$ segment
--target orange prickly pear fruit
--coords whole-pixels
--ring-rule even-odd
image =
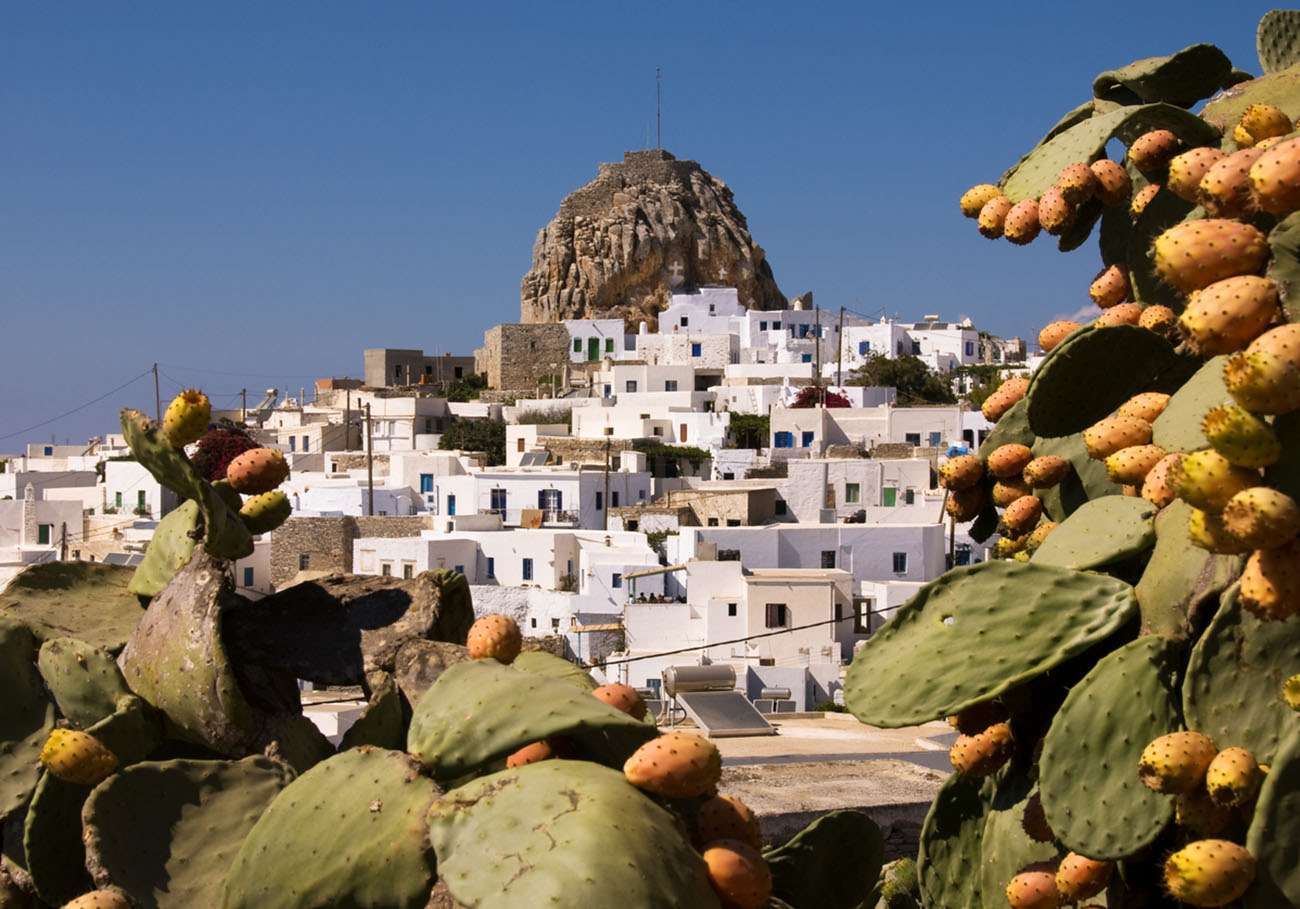
[[[1128,156],[1133,165],[1144,174],[1154,173],[1162,170],[1179,151],[1180,143],[1174,133],[1165,129],[1157,129],[1145,133],[1137,138],[1129,147]]]
[[[772,882],[770,869],[757,849],[743,841],[723,839],[706,845],[702,857],[707,868],[709,882],[723,904],[730,909],[762,909],[768,905],[771,896]]]
[[[522,648],[522,634],[514,618],[501,614],[489,614],[481,617],[474,622],[468,633],[466,646],[472,659],[495,659],[504,664],[509,664],[518,656]]]
[[[244,452],[233,459],[227,467],[226,478],[235,491],[245,494],[257,494],[271,491],[289,476],[289,467],[283,453],[279,449],[265,448],[255,448]]]
[[[1107,309],[1127,300],[1131,294],[1131,286],[1127,267],[1121,264],[1113,264],[1105,269],[1094,279],[1089,289],[1089,295],[1100,308]]]
[[[1011,201],[1004,196],[999,195],[989,200],[982,208],[978,216],[978,227],[980,234],[990,239],[996,239],[1003,236],[1005,221],[1012,207]]]
[[[1105,205],[1109,206],[1122,204],[1128,201],[1132,193],[1132,180],[1126,169],[1120,163],[1103,158],[1091,163],[1090,168],[1097,180],[1095,195]]]
[[[1138,774],[1144,784],[1154,791],[1174,794],[1186,792],[1202,785],[1207,767],[1218,751],[1212,739],[1198,732],[1187,731],[1171,733],[1158,737],[1146,746],[1139,761]]]
[[[1017,443],[1008,443],[997,448],[989,456],[987,462],[987,470],[995,477],[1006,478],[1020,475],[1024,468],[1033,458],[1032,450],[1027,446]]]
[[[614,682],[597,688],[592,691],[594,697],[639,720],[644,719],[647,712],[647,707],[644,697],[634,688],[626,684]]]
[[[1080,327],[1080,323],[1070,320],[1060,320],[1048,324],[1039,332],[1038,339],[1040,350],[1044,353],[1050,352],[1054,348],[1069,335]]]
[[[676,732],[665,734],[646,742],[629,757],[623,768],[625,776],[633,785],[652,793],[669,797],[693,798],[708,793],[716,787],[721,775],[721,756],[716,747],[708,739],[689,733]]]
[[[974,735],[960,735],[950,750],[950,760],[955,770],[965,775],[976,777],[984,777],[996,772],[1010,757],[1015,746],[1010,727],[1005,721],[991,725],[983,731]]]

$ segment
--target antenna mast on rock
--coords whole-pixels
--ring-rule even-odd
[[[656,67],[656,137],[657,149],[662,150],[661,135],[661,71],[659,67]]]

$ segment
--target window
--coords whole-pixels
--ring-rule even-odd
[[[560,620],[557,618],[551,618],[551,625],[552,631],[558,631],[559,629]]]
[[[905,443],[919,446],[921,443],[921,438],[920,433],[905,433]]]
[[[734,472],[723,472],[722,477],[723,480],[734,480]]]
[[[965,355],[970,356],[974,355],[974,342],[966,341],[964,347]]]
[[[537,629],[537,618],[531,618],[530,623],[530,628]]]
[[[401,378],[401,366],[394,366],[394,373],[393,378],[396,380]]]
[[[801,363],[812,363],[812,357],[811,353],[805,353],[801,355]]]
[[[248,587],[252,587],[254,583],[254,567],[245,567],[243,570],[243,586]]]
[[[644,501],[646,498],[646,492],[643,488],[638,491],[638,497],[639,501]]]
[[[424,420],[424,430],[426,434],[433,432],[433,422],[432,418],[426,417]]]
[[[115,493],[115,507],[121,509],[123,502],[123,493],[119,491]]]
[[[903,573],[907,571],[907,553],[903,552],[896,552],[892,554],[893,571],[897,573]]]
[[[581,339],[575,338],[573,342],[573,353],[581,353],[583,349],[583,344]]]
[[[775,628],[784,627],[788,624],[787,617],[787,608],[786,604],[766,604],[765,609],[765,626],[769,628]]]
[[[392,564],[388,562],[382,562],[381,565],[381,576],[392,576]]]
[[[737,527],[742,525],[740,519],[728,518],[725,526],[732,527]]]
[[[307,553],[300,553],[298,560],[298,566],[299,570],[306,570],[310,568],[310,555]]]
[[[858,347],[858,353],[861,355],[866,355],[870,350],[870,341],[860,341]]]
[[[739,549],[719,549],[717,555],[717,561],[741,561],[741,554]]]
[[[612,338],[606,338],[604,345],[604,350],[606,353],[613,352],[614,348],[614,343]]]
[[[603,397],[608,398],[612,396],[612,385],[606,383],[603,387]]]
[[[805,323],[798,324],[798,337],[803,338],[807,338],[809,330],[809,325]]]
[[[688,326],[688,317],[682,316],[680,319],[680,327],[684,327]]]
[[[691,355],[693,358],[697,358],[701,356],[702,351],[702,347],[701,343],[691,343]]]
[[[533,558],[524,558],[522,561],[522,580],[532,580],[533,576]]]
[[[625,384],[625,393],[635,393],[637,390],[637,382],[634,380],[628,380]]]
[[[910,488],[905,491],[905,499],[904,497],[905,504],[909,505],[914,504],[915,496],[915,491]]]
[[[664,390],[667,392],[674,392],[678,390],[678,384],[677,380],[666,380]]]
[[[788,431],[779,431],[774,434],[774,446],[777,448],[789,448],[793,447],[792,433]]]
[[[53,446],[44,446],[43,452],[45,456],[53,456]]]
[[[302,438],[302,452],[308,452],[310,447],[309,440],[309,436],[304,435]]]
[[[423,473],[420,476],[420,491],[423,495],[433,491],[433,482],[434,478],[433,474]]]
[[[402,577],[405,579],[409,579],[413,578],[413,566],[410,564],[404,564],[402,570]]]
[[[289,448],[290,452],[296,452],[296,437],[290,435],[289,440]]]
[[[487,557],[486,564],[486,574],[488,579],[495,579],[495,561],[493,557]]]
[[[706,522],[708,527],[715,527],[719,526],[719,519],[716,517],[708,517]]]
[[[874,598],[854,597],[853,602],[854,633],[859,634],[868,633],[870,616],[874,605]]]
[[[845,503],[859,503],[861,496],[860,484],[856,483],[846,483],[845,488],[844,499]]]
[[[803,431],[801,435],[801,446],[805,448],[810,447],[813,442],[815,434],[813,431]]]
[[[505,515],[507,504],[507,490],[498,487],[490,489],[490,513],[501,515]]]
[[[932,447],[937,447],[941,444],[942,438],[942,432],[929,432],[929,445]]]
[[[782,499],[776,499],[774,506],[774,513],[778,516],[785,516],[788,512],[788,507],[786,501]]]
[[[820,567],[823,569],[832,569],[836,568],[836,550],[825,550],[820,552]]]
[[[736,617],[738,614],[738,603],[727,603],[727,613],[728,617]]]
[[[768,331],[768,322],[764,320],[759,322],[760,331]]]
[[[614,427],[604,427],[604,435],[608,436],[612,436],[614,433]]]
[[[894,507],[897,503],[897,489],[892,487],[886,487],[882,489],[882,505],[885,507]]]
[[[454,494],[448,494],[447,499],[447,514],[450,516],[456,516],[456,498]]]
[[[772,326],[773,330],[780,330],[782,327],[782,323],[779,321],[773,321]]]
[[[616,588],[622,588],[622,573],[612,573],[611,580],[611,587]]]
[[[465,574],[463,565],[454,565],[454,571],[458,574],[464,575]]]
[[[616,508],[620,506],[620,495],[619,491],[615,490],[610,492],[610,506]]]
[[[595,491],[595,510],[603,510],[604,505],[603,500],[603,493],[600,491]]]
[[[547,511],[559,511],[562,507],[562,491],[554,489],[544,489],[538,491],[538,508]]]
[[[53,524],[39,524],[37,530],[38,530],[37,539],[38,544],[42,545],[46,545],[50,544],[53,532]]]
[[[524,452],[526,447],[526,442],[524,438],[520,436],[517,441],[517,452]]]

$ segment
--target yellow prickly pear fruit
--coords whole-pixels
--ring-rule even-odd
[[[1147,132],[1135,139],[1128,151],[1128,157],[1135,167],[1144,174],[1154,173],[1164,168],[1179,151],[1180,143],[1174,133],[1164,128]]]
[[[980,234],[990,239],[997,239],[1003,235],[1006,218],[1012,207],[1011,201],[1004,196],[999,195],[989,200],[982,208],[978,216],[978,227]]]
[[[1300,610],[1300,540],[1294,540],[1280,547],[1255,550],[1248,559],[1240,580],[1239,600],[1243,608],[1263,620],[1279,620],[1288,618]]]
[[[1131,286],[1127,267],[1121,264],[1112,264],[1101,272],[1090,285],[1089,295],[1100,308],[1107,309],[1125,301],[1131,295]]]
[[[1089,457],[1094,459],[1101,460],[1125,447],[1150,444],[1152,429],[1150,422],[1134,417],[1116,417],[1102,419],[1084,431],[1084,444]]]
[[[982,479],[984,470],[983,462],[975,455],[965,454],[950,458],[938,469],[938,482],[941,487],[952,490],[959,490],[968,488],[978,483]]]
[[[1057,889],[1055,876],[1057,867],[1051,862],[1040,862],[1027,866],[1011,878],[1006,887],[1005,894],[1008,902],[1012,909],[1055,909],[1061,905],[1062,897]]]
[[[1222,455],[1212,448],[1186,454],[1169,470],[1168,480],[1178,497],[1197,508],[1216,513],[1221,512],[1229,500],[1239,492],[1257,484],[1260,476],[1253,470],[1236,467]]]
[[[1233,535],[1227,528],[1221,515],[1193,507],[1188,519],[1188,533],[1190,541],[1198,547],[1217,554],[1226,555],[1234,555],[1249,552],[1251,548]]]
[[[271,532],[283,524],[291,515],[292,505],[287,495],[281,489],[251,496],[243,502],[239,510],[239,516],[251,534],[260,534]]]
[[[947,719],[950,725],[963,735],[976,735],[997,723],[1005,722],[1010,717],[1006,707],[1000,700],[992,699],[970,705]]]
[[[974,219],[978,218],[984,205],[1002,194],[996,185],[986,183],[977,185],[966,191],[962,196],[959,203],[962,214],[966,217]]]
[[[1255,202],[1261,210],[1278,215],[1286,215],[1300,209],[1300,139],[1290,139],[1265,149],[1250,167],[1249,174],[1251,189]]]
[[[722,840],[707,844],[702,853],[710,884],[724,906],[736,909],[762,909],[768,905],[771,897],[772,881],[770,869],[758,850],[744,841]]]
[[[1094,322],[1099,326],[1124,325],[1138,325],[1143,309],[1141,305],[1134,302],[1118,304],[1104,311]]]
[[[1209,764],[1206,773],[1205,788],[1212,800],[1218,804],[1226,806],[1239,806],[1247,804],[1254,799],[1265,776],[1253,754],[1245,748],[1232,747],[1220,751]]]
[[[1242,896],[1254,881],[1256,873],[1256,861],[1247,849],[1230,841],[1217,839],[1206,839],[1193,842],[1172,854],[1165,862],[1164,881],[1168,892],[1176,900],[1198,907],[1218,907],[1227,905]]]
[[[1291,120],[1283,110],[1271,104],[1258,103],[1248,106],[1244,112],[1238,125],[1244,130],[1251,140],[1249,144],[1253,145],[1269,138],[1284,136],[1292,131]],[[1234,140],[1237,133],[1234,129]]]
[[[1170,395],[1159,392],[1142,392],[1133,396],[1123,403],[1116,411],[1116,416],[1137,418],[1153,424],[1158,417],[1162,414],[1170,399]]]
[[[1186,731],[1171,733],[1158,737],[1146,746],[1139,761],[1138,772],[1140,778],[1147,787],[1158,792],[1175,794],[1186,792],[1201,786],[1207,767],[1217,752],[1214,741],[1200,732]]]
[[[1141,497],[1161,509],[1172,502],[1176,496],[1168,481],[1168,472],[1172,465],[1181,459],[1182,453],[1174,452],[1167,455],[1155,464],[1144,478],[1140,492]]]
[[[1253,340],[1246,350],[1247,354],[1266,352],[1283,359],[1300,370],[1300,323],[1287,323],[1270,329]]]
[[[1179,319],[1179,324],[1198,353],[1208,355],[1231,353],[1243,349],[1268,326],[1277,313],[1279,296],[1278,285],[1269,278],[1252,275],[1240,275],[1220,280],[1194,292]]]
[[[1137,325],[1167,338],[1171,337],[1176,331],[1178,320],[1177,314],[1170,307],[1160,304],[1152,304],[1143,309]]]
[[[1132,193],[1132,180],[1126,169],[1120,163],[1103,158],[1091,163],[1090,168],[1096,178],[1095,196],[1105,205],[1109,206],[1122,204],[1128,201]]]
[[[1272,427],[1266,422],[1240,406],[1232,405],[1221,405],[1208,411],[1202,422],[1202,431],[1212,447],[1235,466],[1258,469],[1269,466],[1277,461],[1282,455],[1281,443]]]
[[[93,735],[76,730],[59,728],[52,731],[40,753],[40,761],[51,774],[65,781],[87,785],[96,785],[115,771],[119,764],[117,756]]]
[[[1108,475],[1113,483],[1137,485],[1143,483],[1150,470],[1166,456],[1166,452],[1158,446],[1149,444],[1123,448],[1109,455],[1105,460]]]
[[[1025,245],[1033,241],[1038,235],[1041,229],[1038,212],[1038,202],[1034,199],[1025,199],[1013,205],[1006,215],[1003,226],[1003,234],[1008,241],[1017,245]]]
[[[1180,223],[1162,232],[1153,243],[1153,253],[1156,270],[1165,281],[1184,292],[1199,290],[1225,278],[1256,273],[1268,258],[1269,250],[1265,235],[1254,226],[1233,220],[1214,218]]]
[[[987,460],[987,469],[989,473],[998,478],[1007,478],[1019,476],[1024,468],[1033,458],[1032,450],[1028,446],[1017,443],[1009,443],[1000,446],[991,452]]]
[[[1291,676],[1284,682],[1282,692],[1283,699],[1292,710],[1300,711],[1300,674],[1296,674]]]
[[[522,634],[514,618],[501,614],[490,614],[478,618],[473,624],[468,632],[466,646],[472,659],[495,659],[504,664],[509,664],[518,656],[522,648]]]
[[[1237,124],[1233,130],[1233,139],[1238,148],[1241,149],[1252,147],[1255,143],[1255,139],[1241,124]]]
[[[1197,147],[1175,156],[1170,162],[1166,185],[1173,193],[1186,201],[1194,203],[1198,203],[1199,184],[1211,166],[1226,157],[1223,151],[1213,147]]]
[[[1250,548],[1257,549],[1271,548],[1284,545],[1300,534],[1300,506],[1288,495],[1271,487],[1257,486],[1242,490],[1231,497],[1225,505],[1222,516],[1226,530]]]
[[[1147,185],[1132,196],[1129,212],[1131,219],[1137,220],[1150,202],[1161,189],[1160,184],[1152,183]]]
[[[163,416],[162,429],[163,435],[173,447],[179,448],[196,441],[206,432],[211,418],[211,406],[208,397],[198,390],[188,389],[176,396],[168,406]]]
[[[1300,371],[1284,358],[1263,350],[1236,354],[1225,363],[1223,376],[1225,384],[1236,402],[1253,413],[1274,414],[1288,413],[1300,407]]]
[[[1175,798],[1175,820],[1177,824],[1190,830],[1202,837],[1214,836],[1225,830],[1232,821],[1233,813],[1229,807],[1215,803],[1203,787],[1199,787],[1188,792],[1180,794]]]
[[[715,788],[721,776],[721,757],[717,748],[707,739],[691,733],[675,732],[661,735],[645,743],[632,754],[624,764],[624,774],[632,784],[648,792],[669,797],[692,798],[704,795]]]
[[[1063,340],[1080,327],[1080,323],[1070,320],[1058,320],[1047,325],[1039,332],[1038,339],[1039,348],[1044,353],[1050,352]]]
[[[1031,554],[1037,550],[1047,538],[1050,533],[1058,526],[1058,522],[1052,521],[1043,521],[1030,533],[1026,540],[1024,549]]]
[[[1213,218],[1239,218],[1247,215],[1254,204],[1249,170],[1265,150],[1260,148],[1244,148],[1213,164],[1206,172],[1199,185],[1197,200]]]

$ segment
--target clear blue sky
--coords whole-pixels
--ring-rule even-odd
[[[1088,98],[1095,73],[1204,40],[1219,44],[1240,68],[1258,73],[1254,27],[1269,4],[1131,3],[1124,8],[1040,3],[627,3],[171,2],[9,2],[0,7],[0,453],[31,441],[74,441],[115,429],[118,407],[153,408],[150,364],[161,362],[164,402],[184,384],[205,388],[219,406],[233,406],[240,388],[310,387],[316,377],[360,375],[366,347],[408,347],[469,355],[493,323],[519,321],[519,281],[529,268],[533,241],[566,194],[594,177],[598,163],[655,143],[655,66],[663,68],[663,146],[727,181],[787,296],[812,290],[822,307],[876,313],[967,315],[995,334],[1022,335],[1081,308],[1098,262],[1095,244],[1065,256],[1043,239],[1027,249],[986,241],[958,213],[955,200],[971,184],[994,180],[1067,110]],[[40,427],[23,431],[103,395],[102,401]]]

